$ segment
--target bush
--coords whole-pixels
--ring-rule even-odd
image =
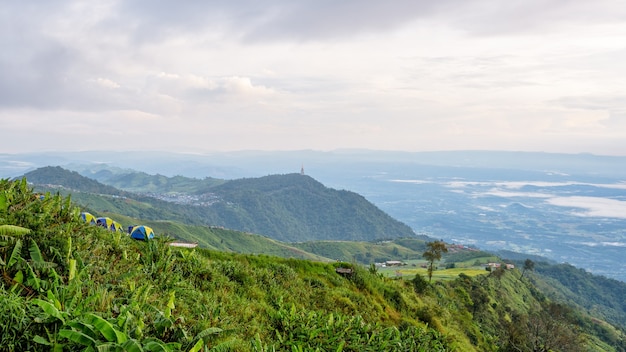
[[[411,280],[414,289],[417,294],[422,294],[426,291],[429,286],[429,285],[428,281],[424,279],[422,275],[418,274],[416,274],[414,278]]]

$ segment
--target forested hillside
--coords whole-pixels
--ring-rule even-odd
[[[539,287],[550,297],[588,311],[620,326],[626,327],[626,283],[601,276],[597,276],[583,270],[567,264],[552,265],[540,262],[535,265],[535,270],[542,280],[534,283]]]
[[[216,182],[198,183],[203,187],[192,193],[177,197],[175,201],[166,192],[148,195],[123,192],[59,167],[46,167],[29,172],[25,176],[30,182],[40,185],[58,185],[66,187],[80,203],[97,212],[112,212],[152,220],[170,219],[190,224],[217,226],[264,235],[285,242],[298,242],[316,240],[357,240],[366,241],[414,236],[413,231],[406,225],[392,218],[356,193],[330,189],[308,176],[298,174],[274,175],[259,178],[234,180],[223,183]],[[102,193],[115,195],[113,197],[101,197]],[[174,183],[180,185],[182,181]]]
[[[361,196],[353,192],[329,189],[309,176],[297,174],[275,175],[258,178],[234,180],[206,190],[220,197],[222,201],[215,203],[212,207],[226,227],[264,234],[276,239],[287,242],[296,242],[304,240],[366,240],[384,239],[413,236],[413,231],[406,225],[390,217]],[[305,237],[293,234],[311,234]]]
[[[586,313],[549,299],[517,270],[500,269],[472,277],[463,274],[454,280],[429,283],[420,276],[410,280],[383,278],[373,268],[367,269],[344,262],[327,263],[263,256],[234,254],[200,249],[178,249],[168,246],[166,238],[144,241],[133,240],[124,234],[84,223],[79,216],[80,210],[66,198],[54,194],[37,195],[22,181],[0,180],[0,252],[2,276],[0,291],[0,345],[7,351],[92,350],[177,351],[309,351],[623,351],[624,336],[622,331]],[[337,273],[339,267],[350,270]]]

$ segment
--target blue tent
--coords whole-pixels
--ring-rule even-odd
[[[96,219],[96,224],[105,228],[112,231],[116,231],[117,230],[114,220],[108,217],[100,217]]]
[[[151,239],[154,237],[154,231],[150,227],[142,225],[138,226],[134,226],[130,232],[130,237],[134,239],[142,240]]]

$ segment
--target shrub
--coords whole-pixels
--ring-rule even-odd
[[[414,291],[418,294],[422,294],[426,291],[429,286],[429,285],[428,281],[424,279],[422,275],[418,274],[416,274],[414,278],[411,281],[413,285]]]

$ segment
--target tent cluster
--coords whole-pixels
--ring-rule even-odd
[[[123,228],[121,224],[108,217],[101,217],[97,218],[93,215],[87,212],[81,213],[81,218],[87,223],[94,225],[101,226],[109,230],[114,232],[118,231],[122,232]],[[142,225],[130,225],[127,231],[131,238],[141,240],[152,239],[154,236],[154,231],[150,227]]]

